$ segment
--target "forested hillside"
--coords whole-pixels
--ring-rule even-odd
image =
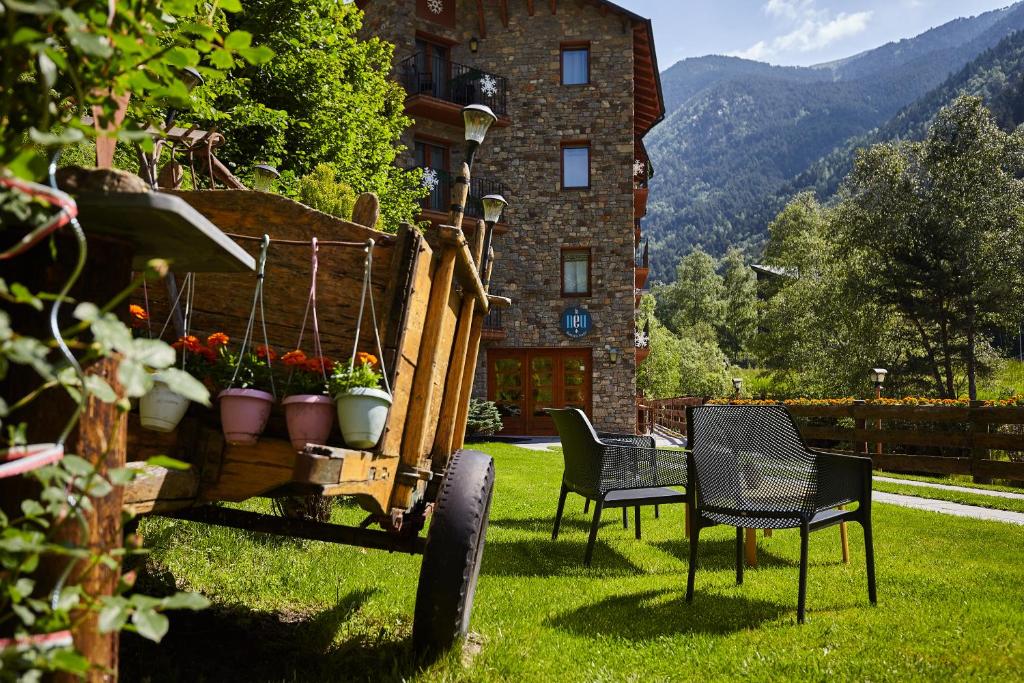
[[[645,229],[651,240],[651,256],[656,279],[670,281],[678,258],[696,244],[716,255],[735,245],[755,253],[763,242],[766,226],[794,191],[812,184],[828,195],[845,172],[853,149],[875,139],[888,139],[922,129],[936,111],[962,89],[987,95],[989,90],[1010,93],[1021,72],[999,41],[1024,28],[1024,3],[968,19],[958,19],[913,38],[886,45],[841,61],[808,68],[780,67],[730,57],[706,57],[679,62],[662,75],[669,115],[646,141],[658,174],[652,182],[650,210]],[[996,60],[986,68],[984,60]]]

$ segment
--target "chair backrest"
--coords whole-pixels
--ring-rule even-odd
[[[688,422],[689,440],[697,482],[699,506],[751,512],[808,511],[813,505],[816,483],[815,458],[807,449],[792,418],[783,406],[706,405],[691,408]]]
[[[597,490],[601,474],[601,443],[589,420],[581,410],[573,408],[567,409],[548,409],[558,431],[561,442],[565,467],[563,478],[564,483],[573,489],[582,492],[592,492]]]

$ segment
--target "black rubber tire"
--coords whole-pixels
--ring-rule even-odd
[[[428,532],[418,585],[413,626],[413,642],[418,655],[441,655],[467,635],[487,529],[495,475],[493,459],[484,453],[473,451],[461,451],[453,456],[441,485]]]

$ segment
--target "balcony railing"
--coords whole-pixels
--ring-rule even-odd
[[[416,54],[402,61],[399,66],[399,77],[410,96],[422,94],[460,105],[479,104],[488,106],[498,116],[508,115],[508,92],[507,79],[476,68],[433,57],[429,58],[422,54]]]
[[[431,191],[422,201],[423,209],[448,214],[451,202],[451,192],[456,176],[448,171],[430,168],[424,168],[423,184]],[[465,215],[470,218],[480,219],[484,218],[482,198],[491,194],[499,194],[508,198],[508,189],[503,183],[488,178],[472,177],[470,183],[470,191],[465,211]],[[502,213],[501,223],[506,224],[510,223],[508,211]]]
[[[507,335],[503,319],[504,310],[496,307],[491,307],[484,319],[483,323],[482,338],[488,341],[500,341],[505,339]]]

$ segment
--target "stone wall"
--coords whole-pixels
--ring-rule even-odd
[[[535,14],[530,17],[526,0],[508,1],[508,27],[503,26],[497,3],[485,3],[486,37],[481,37],[476,0],[459,0],[455,30],[417,19],[415,1],[368,0],[366,30],[396,44],[396,63],[413,54],[416,30],[461,43],[452,48],[452,59],[508,78],[510,127],[493,128],[477,159],[473,175],[496,178],[507,184],[514,211],[508,233],[495,237],[496,265],[491,291],[512,298],[515,305],[503,315],[508,337],[495,347],[593,347],[593,418],[599,428],[630,431],[635,428],[634,265],[634,205],[632,175],[634,151],[632,26],[626,18],[613,12],[602,12],[594,3],[567,1],[557,3],[557,14],[552,14],[548,3],[534,2]],[[592,297],[561,298],[560,293],[561,248],[584,247],[592,249]],[[588,139],[591,146],[591,189],[560,189],[561,143]],[[565,41],[590,41],[591,84],[565,87],[560,82],[560,46]],[[405,137],[411,151],[402,162],[412,165],[411,149],[415,133],[453,141],[452,170],[461,163],[461,129],[429,121],[420,121]],[[587,308],[593,317],[593,332],[582,340],[570,340],[559,329],[560,314],[572,304]],[[482,396],[486,391],[486,354],[482,352],[475,392]],[[478,53],[472,54],[467,46],[471,37],[480,37]],[[606,346],[619,349],[619,361],[612,364]]]

